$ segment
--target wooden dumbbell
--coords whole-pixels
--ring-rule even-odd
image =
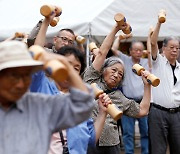
[[[163,9],[162,8],[159,12],[158,19],[160,23],[164,23],[166,20],[166,11]]]
[[[16,38],[24,38],[24,33],[18,32],[16,32],[15,35]]]
[[[50,24],[52,27],[55,27],[59,21],[59,17],[54,17]]]
[[[116,121],[121,118],[121,117],[123,114],[123,112],[114,104],[109,104],[107,107],[107,113]],[[100,89],[96,83],[92,83],[91,85],[94,91],[95,97],[95,99],[98,99],[99,95],[103,93],[104,93],[102,89]]]
[[[48,61],[45,65],[44,63],[44,69],[47,74],[48,75],[54,79],[55,81],[60,82],[61,82],[67,79],[68,78],[68,74],[66,66],[59,61],[57,60],[52,60]],[[37,45],[34,45],[30,47],[29,50],[30,53],[35,60],[40,60],[40,57],[44,54],[42,53],[46,52],[42,47]]]
[[[124,15],[120,13],[117,13],[114,17],[114,19],[117,23],[120,27],[121,26],[125,24],[126,23],[126,19]]]
[[[56,6],[52,5],[43,5],[42,7],[41,5],[40,12],[43,16],[47,17],[51,15],[53,15],[51,14],[55,12],[56,13],[56,17],[60,16],[62,14],[62,10],[61,7]]]
[[[131,26],[127,23],[126,22],[127,26],[126,28],[122,30],[124,34],[129,34],[133,31],[132,30]]]
[[[93,52],[93,50],[98,48],[95,42],[91,42],[88,46],[90,51]]]
[[[160,79],[154,75],[153,74],[149,74],[147,77],[147,82],[151,84],[152,86],[157,87],[159,85],[160,81]],[[134,64],[132,68],[132,71],[138,75],[139,76],[141,76],[141,71],[145,71],[145,70],[142,66],[138,64]]]
[[[84,44],[86,40],[83,36],[77,35],[75,39],[76,39],[76,43],[77,42],[80,44]]]

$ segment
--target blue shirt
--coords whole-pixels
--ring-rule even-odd
[[[87,152],[88,146],[95,146],[95,130],[93,120],[92,118],[91,118],[86,121],[74,127],[67,130],[67,137],[69,153],[72,154],[86,154]]]
[[[30,87],[30,91],[33,92],[37,92],[46,94],[55,95],[60,93],[54,81],[49,78],[45,75],[44,71],[40,71],[38,72],[34,74],[33,73],[32,79],[32,83]]]

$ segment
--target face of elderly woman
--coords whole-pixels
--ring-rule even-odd
[[[122,64],[118,63],[115,64],[106,68],[103,73],[103,76],[106,83],[109,88],[113,88],[117,86],[122,79],[124,72],[124,68]]]

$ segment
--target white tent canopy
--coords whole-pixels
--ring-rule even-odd
[[[29,33],[38,21],[38,20],[43,18],[39,11],[41,6],[45,4],[52,4],[57,5],[62,7],[62,14],[60,17],[60,21],[56,27],[49,27],[48,31],[48,35],[51,36],[55,34],[59,29],[64,28],[69,28],[73,29],[76,33],[80,35],[93,36],[103,36],[107,35],[112,27],[115,23],[114,19],[114,15],[119,12],[123,13],[130,24],[132,26],[134,38],[137,38],[141,40],[147,38],[148,31],[151,25],[155,26],[157,20],[157,16],[160,9],[165,9],[167,12],[167,20],[165,24],[163,24],[160,33],[160,37],[170,36],[171,35],[176,36],[180,36],[180,0],[42,0],[32,0],[28,1],[22,0],[0,0],[0,12],[1,16],[0,33],[0,39],[3,39],[13,35],[17,31],[21,32],[25,32]]]

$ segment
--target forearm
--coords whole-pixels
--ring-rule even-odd
[[[87,87],[86,87],[84,82],[82,80],[78,73],[74,71],[76,70],[72,69],[73,70],[69,71],[69,80],[71,87],[72,87],[76,88],[85,92],[89,92],[88,91]]]
[[[103,129],[107,114],[106,112],[99,112],[99,113],[94,124],[96,136],[96,144],[101,135]]]
[[[45,18],[42,23],[41,27],[37,36],[35,40],[35,43],[33,44],[38,45],[44,47],[46,40],[46,34],[49,24],[49,20],[46,18]]]
[[[114,42],[111,49],[112,49],[113,54],[116,56],[120,55],[117,53],[119,53],[118,49],[120,45],[120,41],[119,37],[117,37]]]
[[[85,48],[84,50],[83,44],[77,43],[77,48],[83,53],[85,53]]]
[[[101,51],[103,56],[104,54],[106,56],[109,50],[110,49],[113,42],[116,34],[119,30],[120,29],[116,26],[114,26],[111,32],[107,35],[102,44],[100,48],[100,53]]]
[[[161,23],[158,22],[156,25],[156,26],[153,33],[152,32],[151,41],[151,45],[152,53],[151,53],[153,58],[155,59],[157,55],[158,51],[158,37],[160,29]]]
[[[148,114],[150,105],[151,93],[151,85],[149,84],[150,85],[145,85],[144,88],[144,93],[143,98],[140,104],[140,111],[138,115],[136,116],[139,117],[146,116]]]
[[[150,38],[151,39],[149,34],[147,41],[147,46],[148,60],[148,65],[150,73],[152,69],[151,56],[151,49],[152,51],[151,46],[151,42]]]
[[[105,60],[108,53],[114,40],[115,36],[115,34],[119,31],[119,27],[118,26],[114,26],[111,32],[107,35],[102,44],[96,57],[95,56],[95,60],[93,62],[93,66],[96,70],[100,71],[101,68],[104,62],[104,60]]]

